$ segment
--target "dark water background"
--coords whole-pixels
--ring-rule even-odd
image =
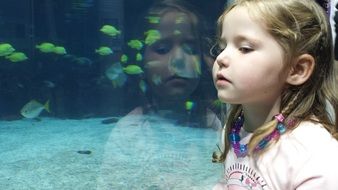
[[[111,85],[111,81],[104,77],[104,72],[108,64],[118,60],[123,52],[123,47],[131,35],[135,21],[140,15],[153,1],[149,0],[0,0],[0,43],[9,43],[18,51],[24,52],[29,59],[22,62],[13,63],[0,56],[0,119],[20,119],[20,110],[24,104],[33,99],[43,102],[50,100],[50,105],[52,112],[48,115],[63,118],[78,118],[114,115],[123,115],[129,111],[138,104],[137,100],[126,83],[123,87],[115,88]],[[210,35],[214,35],[215,23],[225,4],[226,0],[190,0],[207,19]],[[61,55],[42,53],[34,46],[43,42],[51,42],[65,47],[68,55]],[[103,24],[110,24],[122,30],[121,35],[114,37],[105,36],[99,30]],[[108,46],[115,52],[111,55],[103,57],[95,53],[95,49],[103,45]],[[132,77],[128,77],[128,82],[132,81]]]

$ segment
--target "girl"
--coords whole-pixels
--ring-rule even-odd
[[[213,189],[271,189],[276,190],[307,189],[338,190],[337,174],[338,170],[337,98],[333,60],[333,49],[331,31],[325,11],[312,0],[237,0],[219,17],[220,41],[218,47],[219,53],[214,63],[213,70],[214,83],[217,89],[219,98],[224,102],[232,105],[224,131],[224,146],[220,153],[213,153],[213,162],[225,162],[224,180],[216,185]]]

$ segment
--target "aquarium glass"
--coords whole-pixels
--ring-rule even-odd
[[[17,190],[32,189],[40,190],[53,189],[79,189],[83,190],[104,189],[211,189],[221,177],[223,172],[223,165],[219,163],[212,163],[212,154],[221,147],[221,135],[226,106],[218,100],[212,78],[211,71],[215,58],[209,51],[216,42],[217,19],[228,2],[223,0],[66,0],[0,0],[0,178],[0,189],[13,189]]]

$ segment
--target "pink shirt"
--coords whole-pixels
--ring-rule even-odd
[[[338,190],[338,141],[333,138],[328,131],[319,124],[308,122],[303,122],[295,129],[289,133],[282,135],[280,139],[275,145],[256,160],[251,157],[237,158],[232,148],[228,154],[225,163],[224,179],[214,187],[214,190],[222,189],[235,190],[247,189],[258,190]],[[243,131],[241,143],[247,143],[252,135]]]

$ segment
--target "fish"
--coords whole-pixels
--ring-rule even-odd
[[[148,17],[144,17],[148,20],[149,23],[154,24],[159,24],[161,19],[159,16],[146,16]]]
[[[20,52],[15,52],[11,54],[6,56],[5,58],[11,61],[12,62],[19,62],[27,60],[29,58],[24,54],[26,53]]]
[[[128,56],[126,54],[122,54],[120,58],[121,63],[127,63],[128,61]]]
[[[147,89],[147,88],[146,84],[144,80],[140,80],[139,85],[139,87],[143,93],[145,93]]]
[[[50,112],[49,104],[49,100],[47,100],[45,104],[41,104],[41,103],[33,99],[34,100],[29,101],[28,103],[24,105],[20,111],[20,113],[23,117],[33,119],[33,118],[37,118],[43,110],[47,110],[45,111]]]
[[[60,46],[55,46],[54,50],[52,51],[55,53],[59,55],[63,55],[67,54],[66,49],[64,47]]]
[[[134,49],[141,50],[143,47],[143,43],[139,40],[130,40],[127,44],[128,46]]]
[[[44,80],[42,83],[47,87],[50,88],[54,88],[56,86],[54,82],[48,80]]]
[[[95,50],[95,52],[99,54],[100,55],[105,56],[113,53],[112,49],[106,46],[101,46],[100,48]]]
[[[107,35],[114,37],[120,34],[122,32],[115,27],[111,25],[103,25],[100,30],[101,32]]]
[[[161,33],[157,30],[151,29],[145,32],[146,37],[145,40],[145,44],[150,45],[154,43],[160,39],[161,39]]]
[[[142,61],[143,59],[143,57],[141,53],[137,53],[136,56],[136,61]]]
[[[74,62],[77,64],[82,65],[88,65],[89,66],[93,64],[93,61],[90,59],[86,57],[76,57]]]
[[[80,150],[78,151],[77,152],[77,153],[82,154],[90,154],[93,152],[89,150]]]
[[[120,73],[123,73],[123,69],[121,65],[118,63],[114,64],[112,64],[105,72],[106,77],[111,80],[113,80],[117,78]]]
[[[137,65],[128,65],[128,66],[123,68],[123,71],[128,74],[132,75],[136,74],[140,74],[144,72],[143,71],[141,67]]]
[[[35,46],[35,47],[41,51],[41,52],[46,53],[50,53],[54,51],[55,45],[52,43],[46,42],[44,42],[40,44]]]
[[[187,111],[191,111],[192,110],[194,106],[194,102],[188,100],[188,101],[185,102],[185,107]]]
[[[15,51],[15,50],[11,44],[6,43],[2,43],[1,45],[0,43],[0,56],[4,56],[9,55]]]
[[[127,77],[125,73],[124,74],[123,69],[120,63],[113,63],[105,72],[105,76],[112,81],[113,86],[116,88],[116,87],[120,87],[124,85],[127,79]]]

